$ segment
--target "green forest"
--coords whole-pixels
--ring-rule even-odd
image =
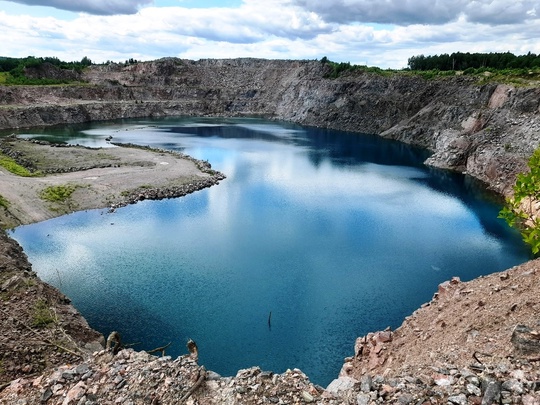
[[[457,53],[426,56],[422,55],[409,57],[407,68],[397,70],[391,69],[384,69],[362,65],[355,65],[348,62],[334,62],[323,56],[320,62],[328,66],[326,78],[337,78],[343,74],[357,71],[374,73],[379,75],[406,74],[412,74],[421,76],[426,79],[462,74],[475,76],[479,77],[482,81],[495,80],[510,82],[519,85],[527,81],[540,79],[540,56],[530,52],[525,55],[517,56],[509,52],[501,53],[469,53],[455,52]]]
[[[445,71],[464,71],[468,69],[482,69],[482,68],[499,70],[510,69],[517,69],[540,68],[540,56],[530,52],[528,54],[517,56],[509,52],[501,53],[467,53],[458,52],[450,54],[444,54],[429,56],[419,55],[408,58],[408,69],[416,71],[436,70]]]
[[[45,63],[49,63],[62,69],[76,70],[80,70],[92,64],[92,62],[89,58],[85,57],[79,62],[65,62],[55,57],[39,57],[29,56],[24,58],[20,58],[0,57],[0,72],[4,72],[17,73],[17,71],[21,71],[26,67],[37,67]]]
[[[59,84],[66,83],[66,80],[44,79],[34,79],[26,77],[25,72],[25,68],[38,68],[47,63],[61,69],[80,71],[86,67],[92,65],[92,61],[85,56],[80,62],[68,62],[62,61],[58,58],[54,57],[39,57],[29,56],[22,58],[0,57],[0,84]]]
[[[459,70],[467,74],[477,74],[487,71],[495,71],[503,75],[507,73],[511,75],[523,75],[527,73],[527,69],[533,69],[537,74],[540,69],[540,55],[532,53],[517,56],[509,52],[501,53],[472,53],[454,52],[456,53],[426,56],[422,55],[413,56],[408,59],[408,66],[403,72],[416,72],[427,78],[450,74]],[[80,61],[65,62],[56,57],[38,57],[30,56],[23,58],[0,57],[0,84],[15,85],[41,85],[70,83],[70,80],[65,80],[42,78],[29,78],[24,72],[29,68],[38,68],[45,64],[50,64],[57,68],[79,72],[94,63],[86,56]],[[336,78],[345,72],[358,71],[387,75],[397,71],[396,70],[356,65],[346,62],[339,63],[330,61],[327,57],[323,57],[320,61],[330,67],[327,77]],[[125,65],[138,63],[132,58],[125,61]],[[114,63],[108,61],[104,64]]]

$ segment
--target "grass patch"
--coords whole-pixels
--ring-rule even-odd
[[[2,196],[0,194],[0,207],[2,207],[6,209],[8,208],[10,204],[9,201]]]
[[[44,201],[63,203],[70,199],[73,193],[78,187],[77,185],[67,184],[69,185],[50,186],[41,191],[40,196]]]
[[[16,175],[23,177],[32,177],[39,176],[42,174],[39,172],[32,172],[23,166],[17,163],[14,159],[10,157],[0,153],[0,166],[3,167],[10,172]]]
[[[32,326],[37,327],[44,327],[56,321],[54,315],[52,311],[47,304],[43,299],[39,299],[34,305],[32,316]]]

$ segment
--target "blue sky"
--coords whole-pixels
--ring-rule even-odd
[[[171,56],[190,59],[252,57],[275,59],[319,59],[325,56],[335,61],[391,68],[406,67],[409,56],[458,52],[487,52],[540,53],[540,3],[535,0],[366,0],[59,0],[0,0],[0,55],[13,57],[36,56],[55,56],[65,60],[79,60],[86,56],[95,62],[122,61],[127,59],[148,60]]]

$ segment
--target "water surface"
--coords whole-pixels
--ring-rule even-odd
[[[462,176],[423,167],[426,152],[373,136],[315,129],[253,119],[221,120],[175,118],[160,120],[141,120],[48,129],[39,137],[93,146],[109,146],[104,139],[111,134],[114,140],[177,150],[207,161],[228,177],[218,185],[179,199],[141,202],[108,215],[103,209],[78,213],[16,229],[12,234],[23,246],[40,277],[64,291],[93,327],[106,335],[114,329],[138,349],[150,349],[173,342],[167,354],[175,356],[185,353],[185,342],[190,337],[199,344],[201,365],[224,375],[235,375],[237,370],[255,365],[278,372],[298,366],[316,383],[326,385],[337,376],[344,357],[352,355],[355,338],[369,332],[400,325],[404,318],[432,297],[439,283],[454,276],[467,280],[519,264],[530,257],[519,236],[496,216],[500,208],[481,188]]]

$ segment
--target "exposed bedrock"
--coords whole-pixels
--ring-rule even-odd
[[[276,61],[253,59],[209,60],[192,61],[168,58],[126,66],[117,64],[90,67],[80,77],[89,84],[64,86],[0,86],[0,129],[139,117],[181,115],[226,116],[258,116],[320,127],[377,134],[431,150],[433,154],[427,161],[429,165],[465,172],[487,183],[490,187],[503,194],[510,192],[516,173],[525,169],[527,159],[540,142],[540,87],[516,87],[504,84],[491,83],[480,85],[475,78],[459,76],[428,80],[404,73],[383,75],[358,71],[346,73],[336,79],[326,78],[330,66],[317,61]]]

